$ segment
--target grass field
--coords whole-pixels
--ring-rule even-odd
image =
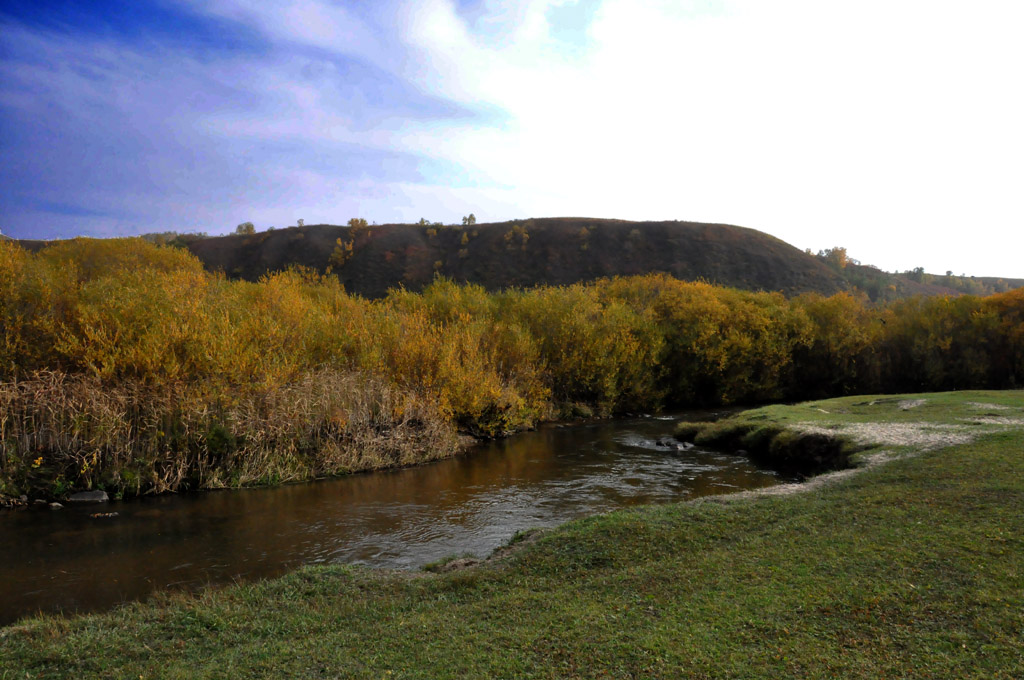
[[[46,617],[0,629],[0,678],[49,677],[192,678],[296,677],[425,678],[465,677],[1016,678],[1024,677],[1024,391],[844,398],[748,411],[714,427],[750,431],[769,424],[774,430],[846,438],[858,469],[815,478],[800,492],[793,489],[614,512],[527,536],[504,557],[475,567],[434,574],[395,573],[340,566],[307,568],[277,580],[208,591],[198,596],[169,596],[104,614],[72,618]]]

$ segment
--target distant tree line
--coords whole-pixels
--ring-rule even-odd
[[[963,294],[976,295],[987,295],[1004,292],[1013,289],[1014,285],[1002,279],[987,279],[961,274],[957,277],[949,269],[943,276],[926,273],[923,267],[917,267],[900,273],[890,274],[870,265],[862,265],[860,261],[849,257],[846,248],[839,246],[817,251],[816,256],[845,278],[855,290],[864,291],[872,301],[884,302],[908,296],[899,288],[903,279],[928,286],[940,286]]]

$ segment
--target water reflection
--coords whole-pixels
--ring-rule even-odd
[[[573,518],[634,504],[663,502],[776,484],[780,477],[741,458],[697,449],[682,451],[656,443],[672,431],[672,419],[638,418],[570,427],[549,426],[505,440],[484,444],[465,456],[424,466],[280,488],[149,498],[102,507],[120,514],[108,519],[89,518],[98,508],[68,508],[62,511],[34,510],[0,513],[0,540],[5,558],[0,565],[0,625],[39,610],[87,611],[105,608],[168,587],[190,587],[277,575],[304,563],[346,562],[411,569],[452,554],[486,555],[524,528],[553,526]]]

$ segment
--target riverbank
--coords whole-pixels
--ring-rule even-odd
[[[338,566],[306,568],[282,579],[204,592],[201,596],[168,596],[103,615],[27,620],[0,631],[0,676],[29,677],[510,677],[905,677],[1012,678],[1024,674],[1020,641],[1024,624],[1024,457],[1024,391],[848,398],[746,412],[737,421],[773,422],[790,431],[822,430],[858,442],[853,461],[888,459],[805,493],[647,507],[591,517],[544,534],[502,559],[469,569],[421,575]]]

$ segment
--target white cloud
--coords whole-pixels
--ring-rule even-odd
[[[476,38],[450,2],[417,3],[406,26],[408,42],[423,54],[413,75],[449,97],[506,110],[510,120],[500,127],[480,128],[448,123],[407,126],[396,142],[405,148],[470,166],[502,187],[515,187],[522,212],[533,214],[586,214],[633,218],[676,218],[734,222],[762,229],[804,248],[845,244],[852,254],[890,269],[916,266],[1024,273],[1016,257],[965,245],[968,234],[1024,250],[1024,226],[1014,187],[1021,186],[1024,148],[1019,122],[1024,111],[1011,86],[1024,52],[1016,36],[1023,12],[1012,3],[862,2],[855,5],[813,2],[728,2],[716,4],[605,0],[592,21],[586,53],[560,52],[540,19],[545,2],[516,43],[491,45]]]

